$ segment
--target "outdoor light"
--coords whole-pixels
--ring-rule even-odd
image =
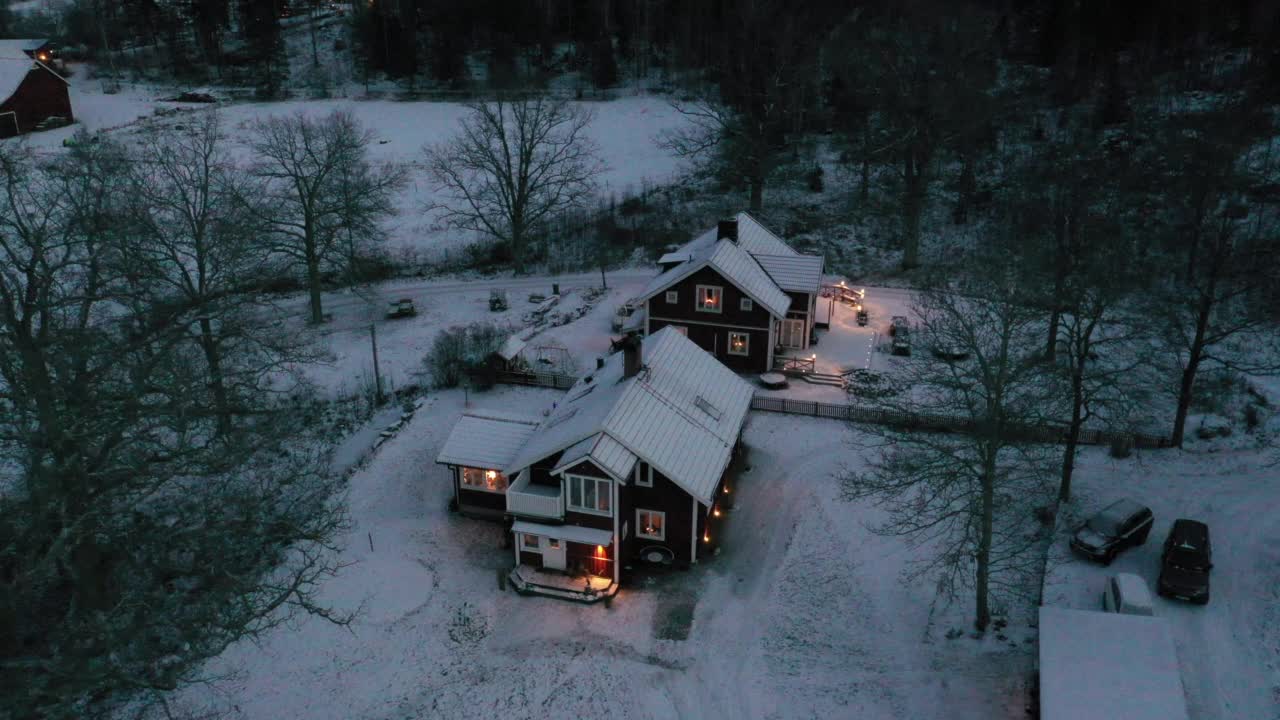
[[[728,494],[730,492],[730,488],[726,485],[725,487],[724,485],[723,492],[724,494]]]
[[[704,534],[703,539],[704,543],[709,543],[710,539],[709,534]]]
[[[597,545],[596,551],[597,555],[602,556],[603,556],[604,552],[604,547],[601,545]]]
[[[715,517],[719,517],[721,516],[721,512],[718,507],[719,506],[717,506],[713,508],[713,516]]]

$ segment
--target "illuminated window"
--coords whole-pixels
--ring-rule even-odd
[[[712,286],[698,285],[696,289],[696,308],[698,311],[720,313],[722,312],[722,288],[717,286]]]
[[[637,537],[661,541],[665,539],[665,513],[660,511],[637,509]]]
[[[526,533],[523,536],[523,548],[531,550],[540,550],[540,536]]]
[[[508,486],[507,478],[500,472],[494,470],[468,467],[463,467],[461,483],[465,489],[499,493],[504,493]]]
[[[665,300],[667,304],[678,304],[678,292],[673,290],[670,291],[666,291],[665,296]]]
[[[732,355],[745,356],[749,355],[749,345],[750,335],[746,333],[730,332],[729,335],[728,354]]]
[[[568,509],[581,512],[611,516],[611,485],[609,480],[574,476],[567,476],[569,487]]]
[[[746,312],[752,311],[754,306],[751,298],[740,298],[740,310]]]

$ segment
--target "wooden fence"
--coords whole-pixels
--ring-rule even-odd
[[[493,381],[497,383],[523,385],[561,389],[569,389],[576,383],[576,377],[569,375],[550,372],[528,372],[497,370]]]
[[[878,409],[853,405],[781,398],[756,395],[752,400],[751,408],[755,410],[884,425],[907,429],[940,432],[973,432],[976,428],[973,422],[961,417]],[[1130,438],[1135,448],[1169,448],[1171,444],[1168,438],[1140,434],[1120,433],[1090,428],[1081,431],[1079,442],[1083,445],[1109,445],[1115,439]],[[1012,436],[1024,441],[1061,443],[1065,442],[1067,430],[1065,426],[1042,426],[1020,424],[1011,426]]]

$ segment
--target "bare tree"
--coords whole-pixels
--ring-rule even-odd
[[[585,134],[594,117],[591,112],[562,100],[540,96],[472,103],[459,134],[450,141],[425,148],[426,162],[441,191],[447,193],[448,201],[441,206],[446,220],[459,227],[488,235],[508,246],[516,272],[524,272],[529,238],[552,214],[578,207],[594,195],[597,177],[604,169],[595,143]]]
[[[248,146],[258,160],[252,170],[259,182],[243,200],[242,207],[258,219],[274,242],[272,248],[303,266],[310,297],[311,323],[324,323],[322,303],[323,271],[329,263],[343,260],[340,251],[353,235],[369,237],[378,233],[378,223],[394,212],[394,197],[408,179],[404,168],[393,163],[374,168],[367,156],[367,148],[373,137],[349,114],[337,110],[321,120],[312,119],[300,113],[289,116],[273,116],[251,122]]]
[[[1163,340],[1178,369],[1177,402],[1171,441],[1181,447],[1199,373],[1204,367],[1254,373],[1280,373],[1280,343],[1273,330],[1272,319],[1256,302],[1273,288],[1277,263],[1274,244],[1280,227],[1280,214],[1275,205],[1250,201],[1260,188],[1275,184],[1273,124],[1266,110],[1231,105],[1170,117],[1151,160],[1159,186],[1153,191],[1173,212],[1163,229],[1165,277],[1153,289],[1152,313],[1162,320]]]
[[[301,611],[344,623],[349,619],[314,602],[318,583],[337,568],[332,544],[346,524],[337,478],[328,470],[322,447],[301,420],[315,410],[253,396],[226,433],[219,433],[220,411],[209,399],[207,367],[188,330],[195,316],[186,309],[154,305],[149,274],[137,265],[134,233],[154,238],[139,225],[127,154],[112,142],[80,143],[68,154],[44,163],[11,148],[0,150],[0,389],[0,466],[16,478],[0,495],[0,688],[0,716],[86,718],[142,693],[169,691],[200,678],[202,663],[239,639],[253,636]]]
[[[882,400],[887,409],[906,415],[950,416],[963,434],[868,428],[882,438],[870,471],[843,477],[846,498],[870,498],[887,511],[889,519],[874,529],[881,534],[902,536],[929,548],[930,555],[911,570],[912,576],[935,576],[940,594],[951,600],[967,587],[974,591],[975,627],[984,631],[991,619],[992,599],[1024,593],[1037,565],[1032,550],[1041,535],[1031,511],[1050,497],[1051,449],[1025,442],[1025,425],[1034,423],[1046,413],[1052,374],[1035,357],[1040,326],[1038,313],[1023,304],[1013,273],[998,272],[984,281],[953,290],[940,287],[920,292],[913,306],[917,333],[928,343],[944,349],[946,357],[969,356],[964,360],[920,356],[906,363],[903,386],[909,395]]]
[[[218,414],[219,431],[224,434],[230,430],[234,387],[244,381],[255,382],[262,373],[240,373],[238,378],[227,376],[235,370],[227,367],[226,347],[248,331],[262,326],[262,343],[273,343],[283,335],[266,315],[253,319],[248,311],[252,301],[249,291],[268,258],[269,249],[257,244],[253,224],[243,222],[237,200],[245,191],[246,178],[236,169],[227,153],[227,141],[216,114],[208,112],[196,122],[191,132],[163,131],[144,139],[141,158],[132,166],[133,197],[139,231],[128,250],[152,307],[166,307],[173,315],[194,318],[190,331],[207,364],[208,382]]]

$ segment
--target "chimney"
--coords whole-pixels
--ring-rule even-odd
[[[718,222],[717,236],[717,240],[727,239],[737,244],[738,236],[738,226],[736,218],[729,220],[722,220]]]
[[[624,358],[624,373],[623,378],[628,378],[636,376],[639,372],[641,368],[641,348],[642,344],[640,338],[635,335],[629,335],[622,340],[622,350]]]

